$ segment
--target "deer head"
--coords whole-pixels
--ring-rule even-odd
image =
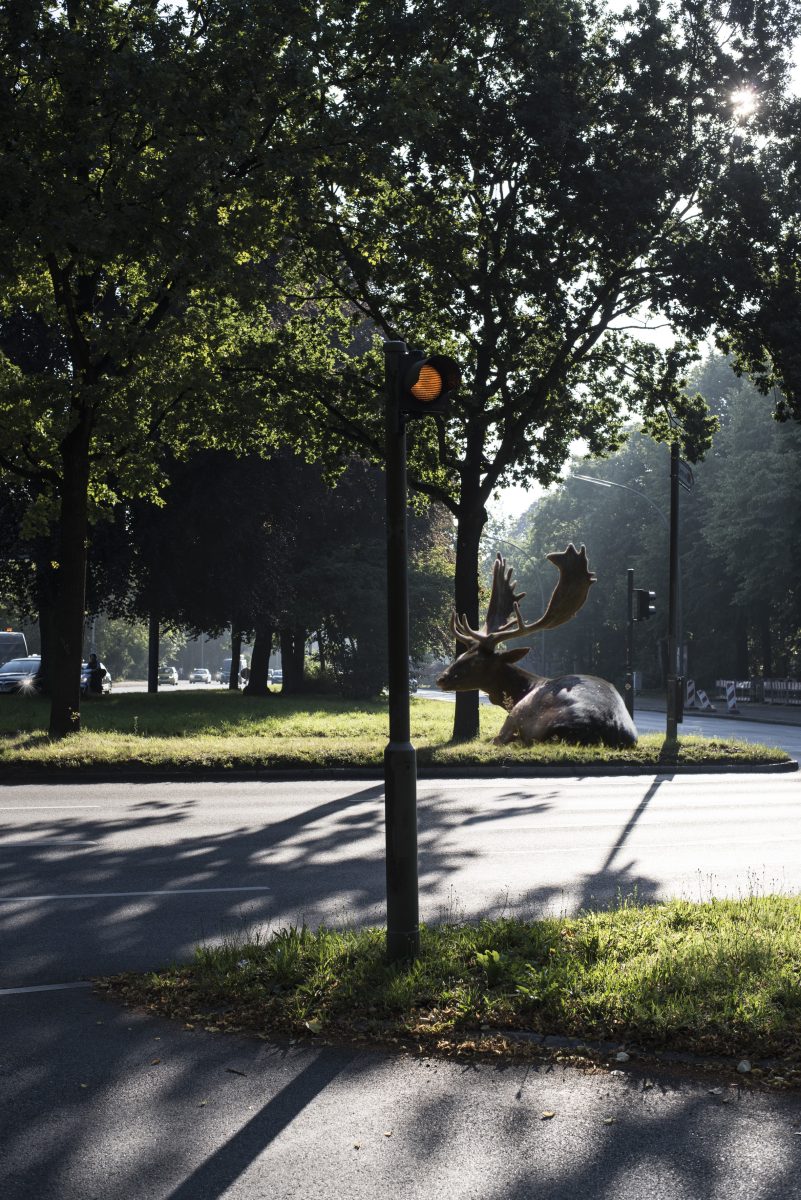
[[[528,653],[528,646],[498,651],[500,643],[564,624],[580,610],[596,577],[588,568],[586,550],[583,544],[578,552],[571,542],[564,551],[551,553],[546,557],[559,569],[559,579],[543,615],[537,620],[527,624],[522,616],[519,604],[526,593],[516,593],[512,570],[499,552],[494,564],[492,591],[485,622],[482,630],[473,630],[465,617],[452,613],[450,626],[454,635],[466,648],[436,681],[443,691],[485,690],[493,702],[508,708],[529,688],[534,677],[513,665]]]

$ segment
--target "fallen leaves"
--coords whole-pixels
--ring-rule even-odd
[[[555,1111],[546,1110],[542,1112],[540,1119],[544,1121],[545,1120],[549,1120],[555,1117]]]

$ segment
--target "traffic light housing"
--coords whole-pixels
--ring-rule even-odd
[[[398,371],[399,411],[408,418],[431,415],[442,415],[447,412],[449,399],[456,393],[461,381],[461,372],[457,363],[451,357],[436,354],[427,356],[422,351],[412,350],[401,357]]]
[[[655,592],[644,589],[634,589],[634,620],[641,621],[649,619],[655,611],[655,602],[656,596]]]

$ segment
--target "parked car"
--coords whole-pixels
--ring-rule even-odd
[[[0,693],[25,692],[35,692],[37,687],[36,680],[41,664],[41,656],[33,655],[22,658],[11,659],[0,667]]]
[[[189,683],[212,683],[212,678],[211,673],[206,667],[194,667],[189,676]]]
[[[218,677],[219,682],[225,686],[229,683],[232,659],[230,656],[224,659]],[[246,682],[249,673],[248,666],[248,662],[246,657],[240,655],[238,679],[237,682],[239,687],[243,687]]]
[[[98,668],[102,673],[100,681],[100,686],[101,694],[109,694],[112,689],[112,678],[106,667],[102,662],[98,662]],[[81,695],[87,695],[89,692],[90,678],[90,666],[88,662],[83,662],[81,666],[81,676],[80,687]]]
[[[161,666],[158,672],[158,683],[172,685],[177,687],[178,681],[178,673],[176,668],[172,666]]]

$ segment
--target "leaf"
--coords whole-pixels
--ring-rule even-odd
[[[319,1034],[323,1028],[323,1022],[318,1019],[313,1019],[305,1022],[306,1027],[314,1034]]]
[[[555,1112],[553,1111],[547,1110],[542,1112],[540,1120],[549,1120],[555,1117]]]
[[[156,1065],[160,1063],[161,1063],[161,1059],[157,1057],[151,1060],[151,1065]]]

